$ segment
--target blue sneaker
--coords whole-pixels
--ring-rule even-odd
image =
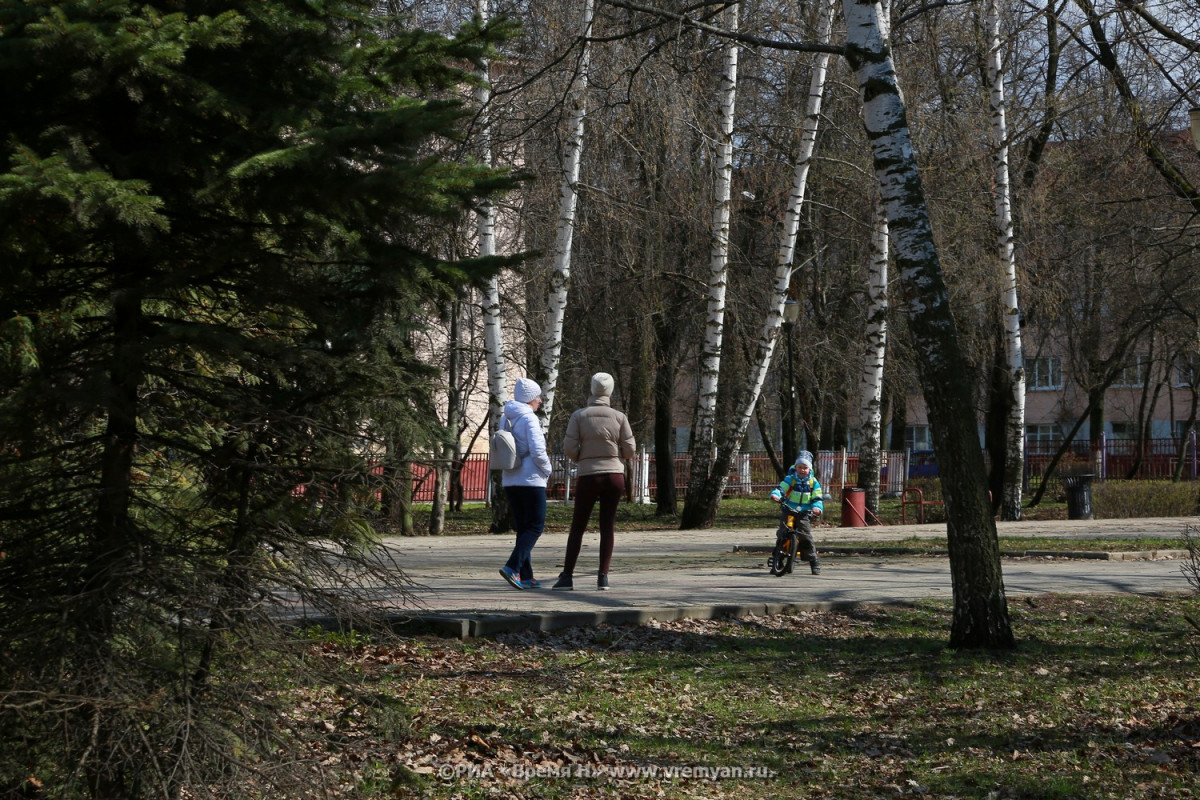
[[[519,590],[523,590],[525,588],[520,579],[518,573],[505,565],[500,568],[499,572],[511,586]]]
[[[532,578],[528,579],[522,579],[520,582],[523,589],[533,589],[540,588],[541,584],[535,579]]]

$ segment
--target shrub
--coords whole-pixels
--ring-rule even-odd
[[[1093,507],[1098,518],[1115,519],[1145,517],[1165,517],[1188,516],[1197,514],[1198,498],[1197,484],[1190,482],[1136,480],[1130,481],[1110,480],[1093,484]]]

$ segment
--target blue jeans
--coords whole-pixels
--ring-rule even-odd
[[[517,486],[504,488],[516,530],[516,544],[505,566],[518,573],[521,580],[529,580],[533,578],[531,562],[531,551],[543,532],[546,518],[546,491],[544,487]]]

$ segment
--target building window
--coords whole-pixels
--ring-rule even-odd
[[[1028,390],[1057,390],[1062,388],[1062,378],[1061,359],[1057,357],[1024,358],[1024,367],[1026,375],[1026,386]]]
[[[1135,424],[1127,422],[1111,422],[1110,427],[1111,431],[1108,451],[1110,455],[1133,455],[1137,433]]]
[[[1041,454],[1055,452],[1063,439],[1060,428],[1057,424],[1032,424],[1026,426],[1026,443],[1027,451],[1032,454]]]
[[[1180,440],[1191,435],[1195,427],[1186,420],[1175,420],[1174,425],[1174,436],[1176,440]]]
[[[1175,378],[1175,385],[1179,387],[1195,387],[1200,386],[1200,359],[1193,355],[1182,355],[1176,363]]]
[[[905,449],[910,451],[933,450],[929,425],[913,425],[905,427]]]
[[[1114,382],[1112,387],[1137,388],[1145,387],[1149,368],[1148,359],[1142,355],[1138,355],[1133,362],[1125,366]]]

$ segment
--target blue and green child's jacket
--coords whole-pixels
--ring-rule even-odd
[[[811,472],[806,478],[800,479],[793,465],[776,490],[782,498],[782,504],[794,512],[810,511],[815,508],[823,514],[822,488]]]

